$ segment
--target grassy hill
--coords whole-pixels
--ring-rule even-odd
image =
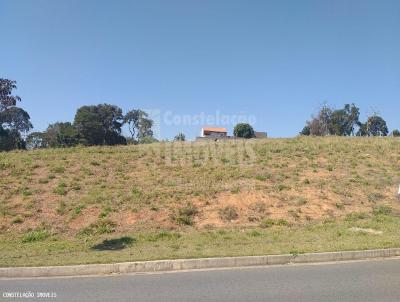
[[[166,143],[132,146],[34,150],[35,151],[0,153],[0,250],[0,265],[84,263],[124,260],[288,252],[292,251],[327,250],[396,246],[398,225],[399,201],[396,195],[400,179],[400,140],[392,138],[347,138],[327,137],[316,138],[275,139],[244,141]],[[355,227],[366,227],[384,230],[380,236],[347,231]],[[24,261],[22,255],[28,255],[36,261]],[[335,240],[337,245],[323,242],[327,240]],[[242,246],[254,244],[248,251]]]

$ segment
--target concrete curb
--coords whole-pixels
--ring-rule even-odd
[[[290,264],[293,263],[314,263],[359,260],[374,258],[386,258],[400,256],[400,248],[387,249],[356,251],[331,252],[321,253],[311,253],[295,255],[290,254],[284,255],[254,256],[214,258],[186,259],[170,260],[145,261],[107,264],[98,264],[67,266],[31,267],[20,267],[0,268],[0,278],[19,278],[42,277],[79,276],[117,274],[173,271],[199,269],[226,268]]]

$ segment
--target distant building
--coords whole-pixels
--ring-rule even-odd
[[[227,130],[226,128],[208,127],[204,127],[201,131],[201,137],[206,138],[223,138],[227,137]]]
[[[254,132],[255,136],[255,138],[259,139],[266,138],[267,138],[267,133],[265,132],[256,132],[258,131]]]

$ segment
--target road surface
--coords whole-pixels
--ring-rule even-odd
[[[234,269],[151,274],[97,277],[60,278],[40,279],[8,280],[0,280],[0,301],[77,301],[81,302],[92,301],[138,301],[142,302],[153,301],[183,302],[194,301],[227,301],[231,302],[256,301],[363,301],[400,301],[400,259],[395,259],[332,264],[304,265],[296,265]],[[26,299],[7,298],[3,294],[13,292],[23,293],[28,291],[35,292],[56,293],[57,298]]]

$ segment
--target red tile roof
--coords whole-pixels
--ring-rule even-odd
[[[203,131],[214,132],[216,132],[227,133],[227,129],[225,128],[209,127],[205,127],[204,126]]]

